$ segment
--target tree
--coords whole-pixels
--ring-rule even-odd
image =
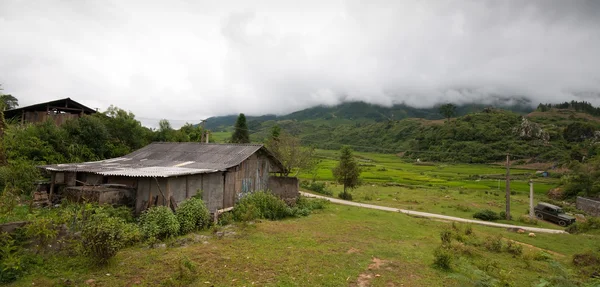
[[[449,121],[451,117],[455,116],[456,106],[451,103],[447,103],[447,104],[442,105],[439,107],[439,111],[441,115],[442,115]]]
[[[232,143],[250,143],[248,128],[245,115],[242,113],[240,113],[235,124],[235,129],[232,135],[231,140]]]
[[[18,107],[18,99],[13,96],[9,94],[3,94],[0,92],[0,106],[1,104],[0,110],[4,111],[5,110],[9,110]],[[0,84],[0,90],[1,92],[3,90]]]
[[[299,138],[298,138],[286,133],[280,133],[277,137],[273,137],[267,141],[266,145],[268,150],[272,152],[275,157],[282,163],[285,169],[283,173],[287,177],[294,169],[296,172],[296,176],[300,170],[309,170],[314,166],[315,162],[313,157],[315,148],[309,147],[302,147]]]
[[[353,156],[353,153],[351,148],[347,146],[343,146],[340,151],[340,160],[337,166],[333,168],[332,172],[335,179],[338,183],[343,184],[343,192],[339,197],[346,199],[352,199],[347,189],[352,189],[356,188],[361,183],[359,178],[361,171],[356,161]]]
[[[274,125],[271,130],[271,134],[270,139],[273,140],[278,140],[280,136],[281,132],[281,128],[278,125]]]

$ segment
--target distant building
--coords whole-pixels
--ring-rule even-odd
[[[123,194],[114,190],[115,185],[123,185],[134,192],[131,196],[137,213],[155,205],[175,206],[182,201],[201,192],[202,198],[211,212],[233,206],[238,199],[251,192],[261,190],[269,190],[285,200],[295,200],[298,196],[298,179],[290,177],[279,177],[274,174],[284,171],[283,165],[261,144],[216,144],[194,143],[154,143],[122,157],[93,162],[48,165],[39,167],[51,173],[50,195],[54,192],[55,187],[59,186],[59,193],[67,189],[71,194],[81,191],[80,196],[97,199],[102,203],[113,203],[113,197],[123,198]],[[102,184],[108,185],[112,190],[100,188]],[[89,192],[101,193],[93,195]]]
[[[43,122],[51,118],[57,125],[61,125],[69,119],[82,117],[80,116],[96,113],[96,110],[83,105],[69,98],[52,101],[4,111],[4,117],[8,120],[18,121],[22,123],[36,123]]]

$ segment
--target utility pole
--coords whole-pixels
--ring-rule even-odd
[[[534,191],[533,186],[533,181],[531,178],[529,181],[530,189],[530,193],[529,200],[530,198],[529,205],[529,215],[531,219],[535,218],[534,208],[533,191]]]
[[[505,210],[506,216],[506,220],[510,220],[510,156],[507,152],[506,163],[506,212]]]
[[[206,136],[205,140],[206,139],[205,143],[209,143],[209,134],[210,134],[208,130],[206,131],[205,132]]]
[[[201,120],[201,123],[200,123],[202,130],[200,142],[202,143],[206,141],[204,140],[206,139],[207,144],[208,143],[208,139],[205,138],[206,131],[205,133],[205,120]]]

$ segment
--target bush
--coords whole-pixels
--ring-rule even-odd
[[[145,237],[149,239],[154,238],[159,239],[163,239],[171,236],[175,236],[179,233],[180,225],[174,213],[167,206],[156,206],[148,209],[142,213],[139,219],[141,230]]]
[[[256,191],[244,197],[238,202],[233,211],[233,213],[235,220],[244,221],[248,221],[261,218],[265,219],[274,220],[282,219],[286,217],[292,216],[290,209],[285,202],[271,193],[262,191]]]
[[[522,215],[519,217],[519,221],[523,223],[536,225],[538,224],[538,220],[536,218],[532,218],[528,216],[530,215]]]
[[[342,192],[338,194],[338,197],[341,199],[345,200],[352,201],[352,195],[348,192]]]
[[[16,240],[12,238],[10,234],[2,232],[0,232],[0,283],[7,283],[11,282],[15,280],[23,273],[24,265],[23,259],[20,254],[21,250],[20,246],[16,245]]]
[[[190,232],[208,227],[210,224],[210,214],[206,206],[202,200],[198,198],[189,198],[181,203],[176,210],[176,216],[178,221],[180,225],[180,230],[181,234],[186,234]]]
[[[490,210],[485,209],[487,210],[482,210],[475,213],[473,216],[475,218],[486,221],[494,221],[500,219],[499,215],[495,212]]]
[[[600,218],[593,217],[589,217],[585,222],[577,222],[573,224],[566,228],[566,231],[573,234],[582,233],[584,233],[592,230],[596,230],[600,229]]]
[[[502,240],[502,236],[498,236],[494,237],[488,237],[484,244],[485,246],[489,251],[498,252],[498,253],[502,251],[502,245],[503,247]]]
[[[435,266],[443,270],[451,270],[452,254],[447,249],[438,247],[434,252],[434,266]]]
[[[109,217],[116,217],[122,219],[126,222],[131,222],[132,224],[135,220],[134,221],[134,216],[132,211],[131,208],[124,206],[115,207],[108,205],[103,205],[105,206],[100,206],[94,209],[95,213],[98,214],[103,214]]]
[[[31,216],[32,220],[24,228],[26,237],[31,239],[36,246],[37,252],[41,251],[45,251],[50,243],[57,237],[58,233],[58,227],[52,219],[44,217],[35,217]]]
[[[105,265],[113,257],[114,257],[121,248],[136,240],[135,230],[137,227],[133,224],[126,223],[123,219],[116,217],[111,217],[104,215],[95,215],[91,221],[86,224],[81,233],[81,245],[82,253],[92,259],[97,265]]]
[[[509,253],[515,255],[522,255],[523,251],[523,246],[511,240],[510,239],[507,243],[506,250]]]

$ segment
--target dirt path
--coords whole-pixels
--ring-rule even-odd
[[[526,226],[522,226],[498,223],[482,221],[449,216],[437,214],[401,209],[367,204],[354,202],[318,195],[308,193],[300,191],[300,194],[307,197],[322,198],[334,203],[359,207],[381,210],[386,211],[403,213],[409,215],[416,216],[439,219],[453,221],[469,223],[490,226],[494,227],[509,228],[521,229],[533,232],[545,233],[560,234],[567,233],[563,230],[551,229]]]

